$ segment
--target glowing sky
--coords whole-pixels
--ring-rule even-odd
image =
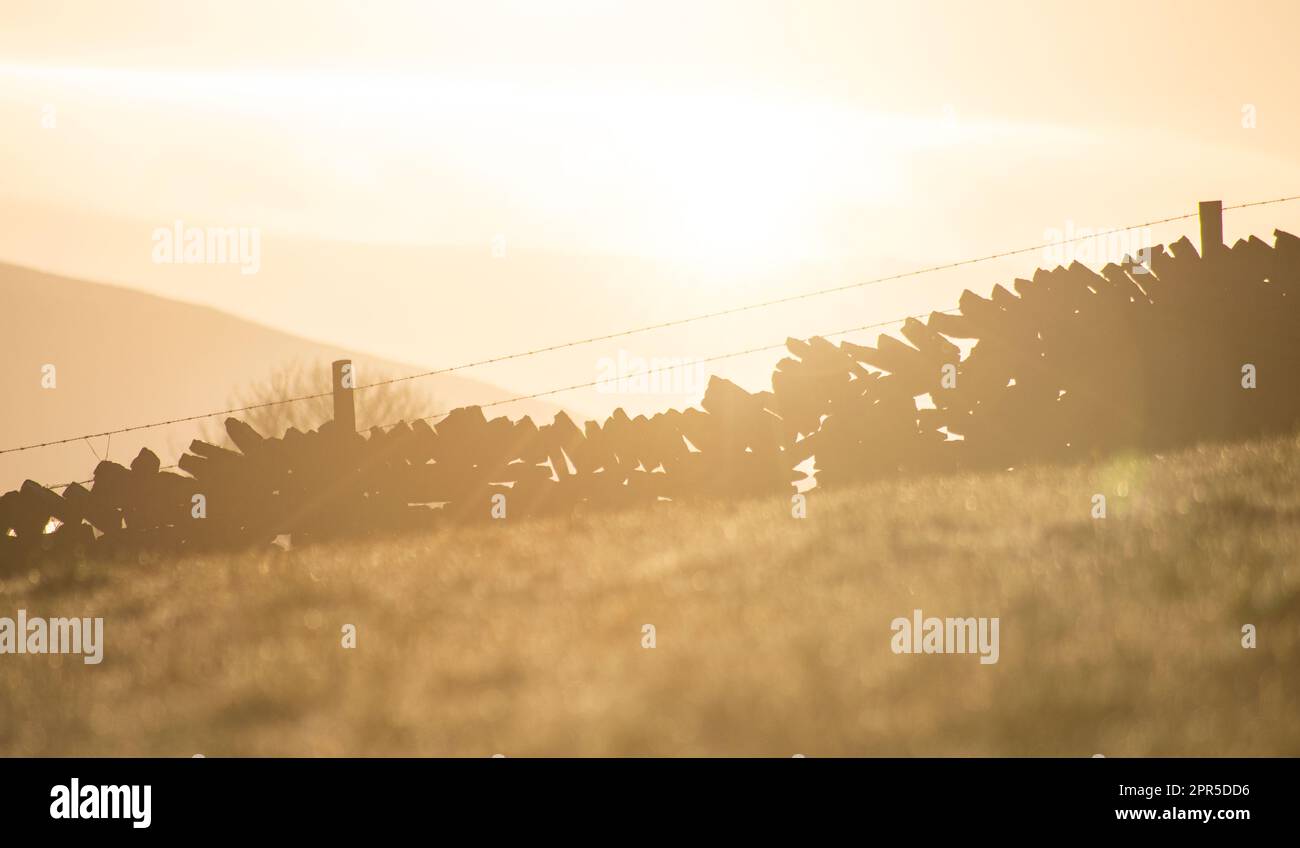
[[[1300,193],[1296,4],[1066,3],[428,3],[30,3],[5,0],[0,35],[0,259],[208,304],[278,327],[419,364],[445,364],[1039,242],[1049,229],[1112,227],[1192,210],[1199,199],[1249,200]],[[1032,271],[1043,258],[1030,256],[670,334],[627,344],[642,356],[700,356],[951,304],[964,285],[982,288]],[[149,262],[149,232],[179,219],[202,225],[259,227],[267,236],[262,271],[254,278],[198,276]],[[432,266],[389,255],[343,280],[275,249],[275,237],[292,235],[300,246],[321,240],[441,247],[487,258],[496,240],[508,245],[516,270],[487,277],[474,262]],[[610,346],[499,367],[481,376],[523,391],[595,376],[594,361],[620,349]],[[1300,228],[1299,204],[1229,217],[1227,235]],[[735,364],[736,377],[760,383],[774,356]],[[1152,232],[1158,242],[1194,231],[1194,222]],[[364,287],[368,305],[360,311],[350,285]]]

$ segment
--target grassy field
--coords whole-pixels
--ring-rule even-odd
[[[102,665],[84,665],[78,656],[0,656],[0,753],[7,755],[809,755],[1300,755],[1300,440],[1290,437],[1256,444],[1206,447],[1164,457],[1122,458],[1100,465],[876,483],[850,491],[810,494],[807,519],[792,519],[788,500],[723,503],[540,522],[507,521],[398,539],[170,560],[68,563],[2,577],[0,616],[104,616],[106,648]],[[1000,617],[1000,662],[982,666],[975,655],[895,655],[890,622],[918,608],[927,615]],[[1107,495],[1108,517],[1093,519],[1091,497]],[[1258,648],[1242,648],[1242,625],[1257,627]],[[356,649],[341,647],[343,624],[357,627]],[[642,648],[642,625],[655,625],[657,647]]]

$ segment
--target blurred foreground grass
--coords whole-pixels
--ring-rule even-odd
[[[507,521],[395,539],[192,558],[60,564],[0,578],[0,616],[103,616],[106,647],[102,665],[85,666],[77,656],[0,655],[0,755],[780,755],[1299,755],[1300,743],[1300,439],[1288,438],[1237,446],[1210,446],[1164,457],[1119,458],[1100,465],[884,482],[833,493],[810,492],[807,519],[792,519],[788,499],[687,506],[541,522]],[[927,616],[1000,616],[1000,662],[981,666],[976,655],[893,655],[889,622],[917,608]],[[1108,496],[1108,518],[1093,520],[1090,499],[1097,491]],[[344,623],[357,625],[357,649],[340,646]],[[657,648],[641,648],[643,623],[656,626]],[[1258,628],[1258,648],[1243,649],[1241,627]]]

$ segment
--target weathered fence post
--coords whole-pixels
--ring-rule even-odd
[[[1222,207],[1222,200],[1204,201],[1199,203],[1199,212],[1201,243],[1201,257],[1206,258],[1221,253],[1224,247],[1223,238]]]
[[[332,381],[334,424],[341,438],[345,439],[356,432],[356,424],[354,400],[355,374],[351,360],[345,359],[332,362]]]

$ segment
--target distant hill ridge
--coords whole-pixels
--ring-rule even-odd
[[[367,370],[392,374],[417,373],[429,366],[401,363],[290,334],[211,308],[172,300],[116,286],[83,281],[0,263],[0,342],[6,355],[0,369],[0,447],[28,444],[226,408],[233,396],[289,361],[323,362],[347,356],[356,359],[363,379]],[[78,443],[0,456],[0,489],[15,486],[27,477],[53,483],[83,478],[88,464],[105,451],[105,439],[90,445]],[[442,375],[418,381],[440,407],[498,400],[513,394],[502,388],[456,375]],[[111,455],[121,460],[148,444],[172,461],[199,430],[195,423],[119,435],[111,443]],[[512,413],[551,416],[556,407],[547,403],[523,401],[509,407]],[[55,365],[56,388],[42,388],[42,367]]]

